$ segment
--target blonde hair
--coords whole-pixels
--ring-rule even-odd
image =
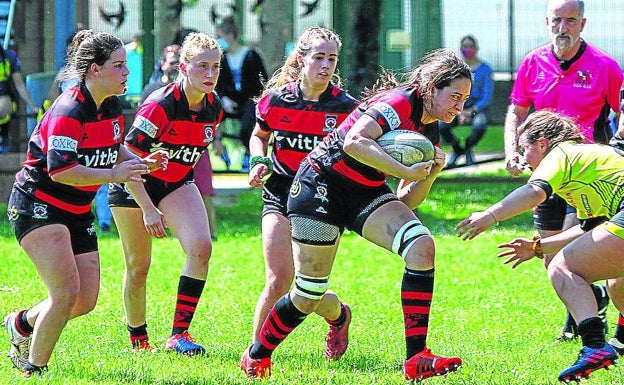
[[[215,38],[206,34],[198,32],[194,32],[187,35],[182,45],[179,58],[180,62],[189,65],[192,59],[196,56],[199,51],[206,50],[218,50],[221,58],[223,54],[223,51]],[[180,71],[178,74],[177,80],[185,79],[185,75]]]
[[[267,82],[264,89],[263,96],[271,90],[282,86],[288,83],[298,81],[301,75],[301,68],[297,59],[298,56],[304,56],[308,54],[312,48],[313,40],[320,39],[336,43],[339,53],[342,46],[342,42],[338,34],[329,29],[320,27],[310,27],[305,30],[298,39],[295,48],[290,52],[281,68],[277,70]],[[333,83],[339,86],[341,85],[341,79],[335,72],[332,78]]]
[[[519,137],[524,136],[530,145],[537,142],[540,138],[544,138],[548,139],[549,145],[549,150],[563,142],[570,141],[581,143],[585,140],[578,127],[572,119],[548,109],[544,109],[532,113],[528,116],[524,123],[519,126],[517,132]]]

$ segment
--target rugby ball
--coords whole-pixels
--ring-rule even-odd
[[[377,141],[380,147],[393,158],[406,166],[410,166],[416,163],[428,161],[433,159],[435,154],[434,147],[431,141],[421,134],[410,130],[392,130],[380,136]]]

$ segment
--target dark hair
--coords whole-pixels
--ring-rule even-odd
[[[163,48],[159,61],[161,65],[166,61],[168,54],[173,53],[177,56],[179,57],[181,48],[180,46],[176,44],[171,44],[173,45],[169,45],[164,48]]]
[[[172,42],[172,45],[177,45],[182,46],[187,36],[192,33],[196,33],[200,31],[193,28],[181,28],[176,31],[176,33]]]
[[[578,127],[572,119],[566,116],[559,114],[552,110],[544,109],[532,113],[528,116],[524,123],[519,126],[517,131],[519,139],[522,135],[528,140],[528,144],[536,143],[541,138],[546,138],[549,142],[549,150],[553,148],[562,142],[571,141],[578,143],[582,143],[584,139]]]
[[[240,30],[238,26],[235,22],[233,17],[230,16],[225,18],[215,27],[224,33],[233,35],[235,39],[239,40],[238,39],[240,36]]]
[[[112,52],[123,46],[123,42],[118,38],[110,34],[102,32],[95,32],[92,30],[81,30],[76,33],[68,50],[67,55],[67,62],[65,67],[61,72],[57,78],[61,81],[77,77],[83,83],[88,73],[91,64],[103,65],[109,59]]]
[[[469,40],[472,41],[473,45],[477,48],[479,47],[477,39],[472,35],[468,34],[461,38],[460,43],[461,46],[465,40]]]
[[[364,98],[368,98],[381,92],[399,87],[412,87],[418,89],[423,97],[427,99],[430,90],[433,86],[438,89],[442,89],[446,87],[454,80],[462,78],[469,79],[472,83],[472,74],[469,66],[452,50],[445,48],[440,48],[428,52],[420,59],[415,68],[406,73],[395,74],[382,69],[382,75],[375,84],[372,89],[365,89],[363,93]]]

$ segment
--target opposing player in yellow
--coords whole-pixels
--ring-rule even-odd
[[[513,263],[514,268],[520,264],[535,257],[543,258],[544,254],[555,254],[547,269],[553,287],[576,321],[583,346],[578,359],[572,366],[560,373],[559,380],[564,382],[577,381],[598,369],[607,367],[616,361],[618,356],[614,348],[605,341],[604,326],[598,314],[597,301],[590,286],[592,282],[607,279],[609,284],[611,299],[620,312],[624,311],[624,294],[621,290],[624,273],[624,256],[621,252],[624,246],[624,153],[610,146],[598,144],[582,144],[584,139],[575,123],[570,119],[548,110],[541,110],[530,115],[518,129],[518,151],[532,170],[528,183],[512,192],[503,199],[483,211],[473,213],[456,226],[459,235],[465,239],[472,239],[495,223],[509,218],[531,209],[555,193],[576,208],[580,224],[558,234],[544,238],[536,237],[532,239],[517,238],[498,246],[510,249],[501,253],[498,257],[507,257],[506,263]]]

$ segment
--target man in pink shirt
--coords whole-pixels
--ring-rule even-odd
[[[580,36],[586,23],[584,16],[584,2],[577,0],[549,0],[547,9],[546,24],[550,32],[552,42],[530,52],[520,64],[510,98],[511,104],[506,115],[504,131],[506,169],[513,177],[518,177],[528,167],[518,152],[517,128],[525,121],[531,107],[537,110],[550,109],[570,117],[576,122],[587,142],[607,143],[613,134],[607,120],[610,110],[619,112],[619,91],[623,81],[622,71],[616,61],[603,52],[584,41]],[[567,205],[562,198],[554,195],[534,209],[534,226],[539,232],[541,237],[547,237],[578,224],[575,209]],[[604,285],[592,285],[601,317],[607,331],[606,312],[609,298]],[[577,325],[569,314],[560,341],[577,337]],[[547,266],[552,256],[547,255],[544,260]]]

